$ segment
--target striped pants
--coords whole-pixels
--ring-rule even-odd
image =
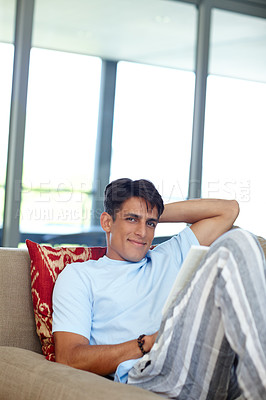
[[[237,228],[225,234],[212,244],[207,255],[195,273],[191,281],[181,292],[165,317],[162,321],[157,339],[151,351],[136,363],[129,373],[128,383],[154,392],[171,399],[192,399],[196,400],[207,399],[266,399],[266,271],[264,254],[256,239],[249,233]]]

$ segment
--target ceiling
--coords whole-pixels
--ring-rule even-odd
[[[35,0],[35,7],[32,46],[37,47],[91,55],[111,60],[123,60],[188,70],[194,70],[195,64],[197,21],[197,8],[192,4],[167,0]],[[217,10],[212,13],[210,58],[209,67],[210,73],[262,81],[266,82],[266,19]],[[13,42],[13,25],[15,10],[15,0],[0,0],[0,41]]]
[[[33,41],[34,46],[66,50],[93,55],[112,60],[125,60],[186,69],[194,69],[194,55],[196,31],[196,21],[197,15],[195,6],[171,1],[153,0],[56,0],[56,8],[54,0],[37,0],[36,4]]]

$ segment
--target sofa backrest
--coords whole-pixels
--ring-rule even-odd
[[[41,353],[41,346],[36,331],[31,293],[30,264],[29,252],[25,249],[20,249],[0,248],[0,345],[5,346],[19,347]]]

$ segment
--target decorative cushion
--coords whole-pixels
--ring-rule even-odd
[[[42,350],[47,360],[54,361],[55,357],[54,342],[52,332],[52,294],[55,282],[58,276],[67,264],[74,262],[83,262],[92,259],[97,259],[103,256],[106,252],[106,247],[94,247],[90,248],[82,247],[52,247],[38,244],[29,240],[25,240],[27,245],[31,261],[31,288],[37,333],[41,342]]]

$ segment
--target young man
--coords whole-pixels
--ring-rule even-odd
[[[266,370],[265,315],[265,280],[262,253],[250,234],[237,230],[224,235],[232,226],[239,212],[238,204],[234,201],[203,199],[172,203],[164,207],[162,199],[153,184],[147,180],[132,181],[128,179],[119,179],[108,185],[105,191],[105,210],[101,217],[101,225],[106,233],[107,254],[99,260],[73,264],[66,267],[60,275],[56,283],[53,298],[53,329],[55,341],[56,361],[102,375],[115,375],[116,380],[137,385],[172,398],[213,398],[218,399],[235,398],[240,394],[239,385],[248,397],[245,380],[250,381],[257,387],[250,398],[255,399],[254,393],[262,393],[265,397],[266,378],[262,376]],[[207,258],[193,278],[189,286],[181,293],[163,321],[161,311],[176,276],[192,244],[212,245]],[[185,222],[191,225],[170,240],[150,250],[156,226],[160,222]],[[247,280],[253,290],[249,293],[244,277],[250,272],[250,262],[254,270],[255,280],[249,276]],[[253,355],[259,364],[249,372],[248,367]],[[237,361],[241,367],[237,382],[235,372]],[[248,338],[249,348],[244,342]],[[235,315],[237,309],[241,316]],[[253,341],[254,331],[257,336]]]

